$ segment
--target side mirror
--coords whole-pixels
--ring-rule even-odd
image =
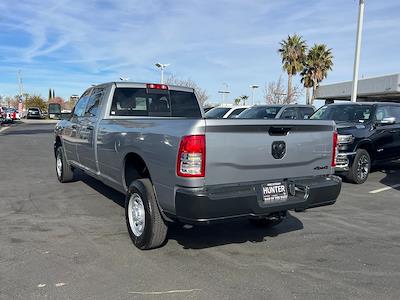
[[[307,118],[308,120],[310,116],[308,115],[304,115],[303,119],[307,120]]]
[[[377,122],[377,124],[382,125],[392,125],[396,123],[396,118],[394,117],[387,117],[389,118],[384,118],[381,120]]]

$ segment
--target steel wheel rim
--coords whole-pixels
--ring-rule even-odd
[[[366,155],[362,155],[358,161],[357,172],[359,179],[363,180],[368,176],[369,170],[369,160]]]
[[[57,174],[60,178],[62,175],[62,161],[61,154],[59,151],[57,156],[56,163],[56,168]]]
[[[134,235],[138,237],[142,235],[144,231],[145,225],[145,210],[143,202],[139,194],[135,193],[131,195],[130,200],[128,206],[128,214],[129,224],[132,231]]]

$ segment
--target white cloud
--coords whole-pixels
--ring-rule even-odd
[[[88,84],[116,79],[123,73],[134,80],[152,81],[158,79],[158,72],[153,66],[156,61],[172,63],[168,71],[183,77],[191,77],[209,90],[213,97],[217,97],[216,91],[223,81],[229,80],[234,94],[246,93],[249,82],[263,82],[276,79],[281,72],[280,61],[276,51],[280,40],[293,32],[301,34],[311,42],[326,42],[333,48],[337,67],[329,77],[336,80],[347,79],[352,68],[345,69],[352,62],[357,6],[355,1],[297,1],[289,0],[279,1],[245,0],[188,1],[181,0],[167,1],[124,0],[116,1],[53,1],[26,0],[22,1],[1,1],[0,6],[3,16],[0,20],[0,25],[4,32],[18,36],[8,43],[2,42],[0,48],[0,76],[7,79],[7,88],[15,79],[15,71],[22,67],[28,86],[40,90],[45,94],[48,88],[57,86],[66,91],[65,96]],[[399,17],[394,13],[400,6],[393,0],[384,5],[368,2],[365,27],[371,40],[384,32],[399,32]],[[376,59],[363,57],[363,62],[374,63],[373,71],[378,69]],[[369,43],[365,47],[372,49],[377,46]]]

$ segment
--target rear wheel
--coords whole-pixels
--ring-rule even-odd
[[[280,212],[274,213],[268,216],[268,217],[256,219],[253,218],[249,219],[249,222],[255,226],[260,227],[271,227],[275,226],[279,224],[285,219],[287,215],[287,211],[284,211]]]
[[[62,183],[69,182],[73,180],[74,174],[72,167],[69,165],[65,157],[65,155],[62,146],[59,146],[56,150],[56,172],[58,180]]]
[[[354,183],[359,184],[360,184],[364,183],[367,179],[368,178],[371,167],[371,159],[369,153],[364,149],[358,149],[355,156],[353,163],[348,173],[347,178]]]
[[[136,247],[142,250],[152,249],[162,246],[166,240],[167,232],[168,228],[161,215],[151,181],[148,179],[139,179],[132,182],[127,192],[125,204],[125,210],[126,222],[129,235],[132,241]]]

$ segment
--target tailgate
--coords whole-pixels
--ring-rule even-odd
[[[256,120],[234,119],[220,119],[216,120],[206,119],[206,174],[205,181],[206,185],[241,183],[256,181],[266,181],[319,175],[332,174],[333,170],[331,166],[332,155],[333,133],[335,126],[333,121],[301,120]],[[286,150],[282,151],[283,146]],[[282,152],[285,152],[282,158]]]

